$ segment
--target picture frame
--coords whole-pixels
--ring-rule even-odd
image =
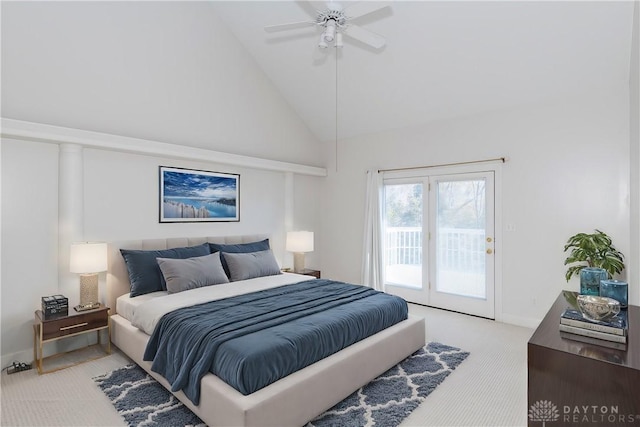
[[[240,220],[239,198],[240,178],[239,174],[224,173],[200,170],[163,166],[159,166],[159,223],[201,222],[236,222]]]

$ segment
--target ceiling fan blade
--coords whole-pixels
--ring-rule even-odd
[[[386,43],[385,38],[375,33],[358,26],[351,24],[347,28],[344,32],[344,36],[345,35],[378,49],[382,48]]]
[[[299,5],[310,17],[316,18],[319,12],[320,11],[324,11],[327,7],[326,3],[322,1],[304,0],[296,0],[295,3]]]
[[[343,9],[344,13],[351,19],[356,19],[391,5],[393,1],[358,1],[360,2],[353,3],[347,6]]]
[[[291,23],[281,24],[265,26],[264,29],[267,32],[275,32],[293,29],[301,28],[316,25],[316,21],[302,21],[296,22]]]

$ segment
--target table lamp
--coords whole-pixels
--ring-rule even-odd
[[[304,260],[305,252],[312,252],[314,249],[314,233],[309,231],[292,231],[287,233],[286,246],[286,251],[294,252],[294,272],[301,272],[305,269]]]
[[[70,253],[70,272],[80,274],[80,304],[74,308],[77,312],[96,308],[100,306],[98,299],[98,273],[107,270],[107,243],[102,243],[83,242],[81,243],[72,243]]]

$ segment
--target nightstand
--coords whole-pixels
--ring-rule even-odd
[[[110,325],[109,308],[104,306],[98,309],[79,312],[73,312],[66,316],[45,317],[40,309],[35,312],[34,323],[34,360],[39,374],[52,372],[85,362],[103,357],[111,353],[110,340]],[[85,347],[65,353],[43,357],[43,347],[45,343],[53,342],[65,338],[86,334],[96,332],[97,338],[97,344]],[[104,350],[103,354],[94,355],[77,362],[70,363],[47,370],[43,369],[43,362],[48,359],[68,354],[82,351],[91,347],[98,347]],[[104,348],[101,343],[101,334],[102,330],[107,330],[107,340]]]
[[[296,273],[294,270],[294,273],[299,274],[301,274],[314,277],[318,279],[321,277],[321,271],[319,270],[308,269],[304,269]]]

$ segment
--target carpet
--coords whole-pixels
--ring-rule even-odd
[[[395,427],[428,397],[427,396],[470,354],[457,348],[434,342],[431,342],[336,405],[307,424],[307,427],[352,426],[379,425],[387,427]],[[107,396],[118,412],[129,426],[206,426],[202,421],[140,367],[132,364],[94,378],[97,385]]]

